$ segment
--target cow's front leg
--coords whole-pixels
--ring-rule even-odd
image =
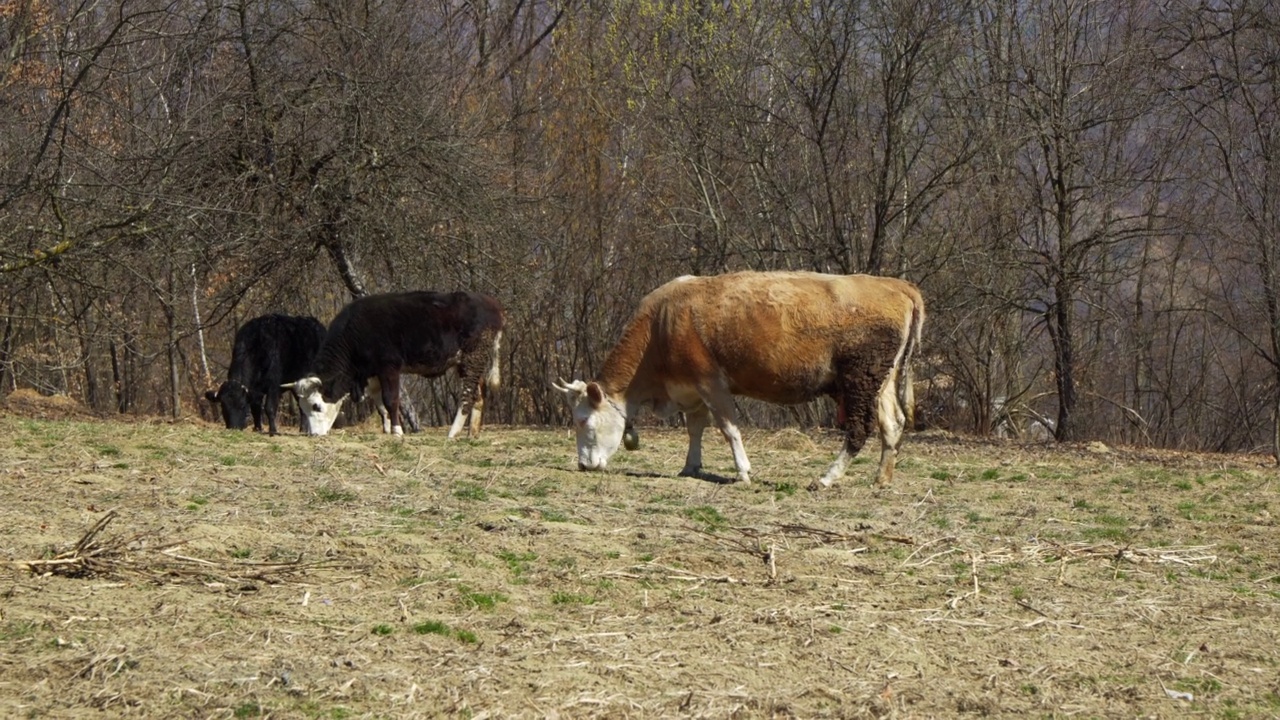
[[[685,465],[678,475],[690,477],[698,477],[701,471],[702,461],[702,439],[704,431],[710,423],[710,417],[708,409],[703,404],[694,409],[684,411],[689,441],[688,450]]]
[[[289,391],[294,398],[295,404],[297,407],[299,415],[300,431],[303,435],[310,435],[310,420],[309,416],[305,411],[302,404],[302,399],[296,395],[293,391]]]
[[[391,422],[389,412],[383,398],[381,383],[377,376],[375,376],[369,380],[368,390],[373,399],[375,408],[379,416],[384,434],[390,434],[392,430]]]
[[[270,436],[275,436],[278,434],[277,419],[279,408],[280,391],[279,390],[279,383],[274,383],[266,394],[265,401],[265,410]]]
[[[247,392],[249,400],[250,409],[253,420],[255,432],[262,432],[263,397],[251,391]]]
[[[400,378],[399,373],[395,372],[380,377],[382,403],[388,412],[384,421],[384,429],[389,426],[391,434],[395,436],[403,436],[403,429],[401,424],[400,405]]]

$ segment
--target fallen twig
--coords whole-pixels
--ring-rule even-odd
[[[154,543],[146,532],[127,536],[100,538],[101,533],[120,515],[112,510],[96,521],[72,547],[49,558],[9,562],[5,564],[42,576],[55,574],[70,577],[120,577],[128,575],[142,576],[154,579],[190,576],[205,582],[212,580],[234,587],[247,581],[273,582],[312,569],[352,566],[347,561],[333,559],[305,562],[301,555],[290,561],[253,561],[241,560],[221,562],[179,554],[176,550],[185,545],[186,541]]]

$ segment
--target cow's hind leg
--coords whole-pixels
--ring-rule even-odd
[[[484,402],[484,398],[479,385],[468,382],[468,378],[464,378],[458,409],[448,434],[448,438],[452,439],[459,435],[463,427],[466,426],[468,438],[479,434]]]
[[[843,476],[849,463],[862,449],[871,431],[875,418],[882,376],[875,369],[859,362],[853,370],[841,373],[840,382],[834,395],[837,406],[837,426],[843,430],[845,437],[843,447],[833,463],[822,477],[809,486],[811,490],[828,487]]]
[[[725,382],[717,382],[715,386],[704,395],[717,427],[730,446],[739,481],[745,483],[750,483],[751,464],[747,456],[740,432],[736,424],[737,420],[733,397]]]
[[[843,392],[837,398],[837,423],[843,429],[845,436],[844,443],[834,462],[820,479],[810,485],[809,490],[816,490],[822,487],[829,487],[837,480],[842,478],[850,461],[857,455],[865,444],[873,418],[874,409],[870,399],[855,393]]]
[[[486,333],[474,350],[464,353],[457,368],[461,379],[461,395],[458,410],[447,437],[452,439],[460,433],[466,423],[469,438],[479,435],[482,422],[486,385],[495,389],[500,380],[498,365],[498,356],[501,338],[501,331],[494,333]]]
[[[897,396],[895,373],[890,373],[877,397],[876,418],[879,428],[879,438],[881,442],[881,457],[877,480],[878,485],[885,486],[891,482],[895,467],[896,459],[906,423],[906,416]]]
[[[448,439],[453,439],[460,434],[463,427],[468,426],[468,437],[479,433],[480,415],[483,409],[483,397],[480,390],[481,377],[474,370],[474,365],[468,356],[459,367],[459,373],[461,377],[461,392],[457,412],[448,433]]]

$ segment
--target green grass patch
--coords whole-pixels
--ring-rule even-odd
[[[497,556],[506,565],[513,576],[519,578],[525,574],[529,568],[529,563],[537,560],[538,554],[531,552],[525,552],[521,553],[505,550],[497,552]]]
[[[790,497],[796,493],[799,487],[798,484],[790,482],[780,482],[775,485],[774,490],[777,498]]]
[[[452,637],[463,643],[474,644],[479,641],[474,632],[468,630],[451,628],[446,622],[435,620],[430,620],[415,624],[412,628],[416,634],[425,635],[431,634],[446,637]]]
[[[494,610],[499,603],[507,601],[508,597],[498,592],[487,593],[475,591],[465,585],[459,585],[458,589],[460,596],[460,600],[464,607],[488,611]]]
[[[483,501],[488,499],[488,492],[484,487],[473,483],[461,483],[453,490],[453,496],[459,499],[473,501]]]
[[[0,626],[0,641],[11,641],[18,640],[34,636],[40,626],[34,622],[26,621],[13,621]]]
[[[333,483],[328,483],[317,488],[314,493],[317,500],[325,503],[336,504],[344,504],[353,502],[357,499],[357,495],[353,492]]]
[[[542,519],[547,522],[569,522],[570,519],[568,515],[559,511],[551,509],[540,509],[540,514]]]
[[[1081,531],[1081,535],[1086,539],[1098,541],[1124,542],[1128,540],[1130,535],[1127,528],[1122,527],[1104,526],[1102,527],[1096,526],[1085,528]]]
[[[433,620],[419,623],[413,626],[413,631],[418,634],[432,634],[444,636],[449,636],[452,632],[449,626],[445,622]]]
[[[562,591],[556,591],[552,593],[550,600],[553,605],[568,605],[572,604],[585,605],[595,604],[596,600],[593,596],[578,594]]]
[[[714,507],[704,505],[685,509],[682,514],[694,521],[700,523],[709,531],[714,531],[727,527],[728,523],[724,516]]]

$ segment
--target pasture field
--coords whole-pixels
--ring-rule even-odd
[[[972,442],[933,432],[907,436],[895,484],[883,490],[870,487],[877,447],[868,447],[841,486],[815,494],[804,489],[833,458],[839,441],[826,433],[747,431],[745,441],[757,478],[751,486],[677,477],[686,444],[682,431],[642,429],[642,449],[618,454],[607,474],[575,471],[572,436],[564,429],[488,427],[479,440],[446,442],[443,427],[399,440],[381,436],[373,422],[323,438],[230,432],[205,422],[129,423],[80,417],[38,418],[11,409],[0,418],[0,717],[379,718],[611,718],[1280,717],[1280,541],[1276,470],[1261,456],[1194,455],[1081,445],[1062,448]],[[728,448],[709,432],[705,456],[710,472],[732,474]]]

